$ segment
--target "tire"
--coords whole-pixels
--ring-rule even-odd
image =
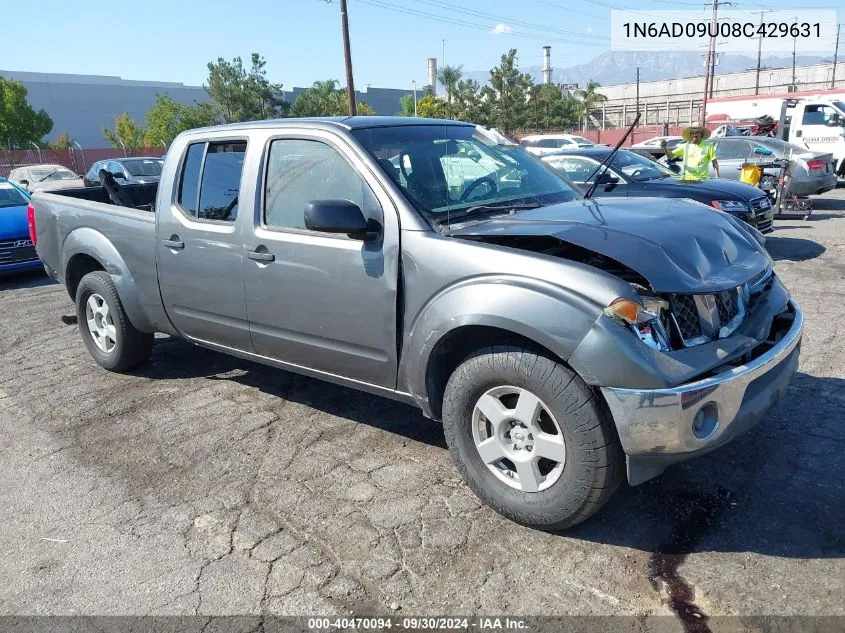
[[[105,271],[95,271],[85,275],[80,282],[76,294],[76,310],[79,329],[86,347],[94,360],[105,369],[115,372],[123,372],[145,363],[150,358],[154,335],[138,331],[128,319],[111,278]],[[93,324],[89,324],[89,320],[93,320]]]
[[[624,456],[611,418],[604,405],[577,374],[564,365],[537,351],[517,345],[497,345],[474,352],[454,371],[446,386],[443,407],[443,421],[445,436],[452,458],[464,480],[480,499],[504,516],[523,525],[543,530],[562,530],[582,522],[599,510],[615,492],[623,479]],[[523,461],[491,461],[498,453]],[[562,438],[562,459],[540,459],[542,454],[560,456]],[[534,419],[519,412],[530,410],[540,413]],[[498,417],[506,419],[495,426],[491,421]],[[495,427],[505,430],[497,435]]]

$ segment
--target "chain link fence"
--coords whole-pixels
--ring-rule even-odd
[[[61,165],[80,175],[84,175],[93,163],[105,159],[143,156],[148,157],[160,157],[166,152],[163,147],[131,148],[84,148],[76,146],[70,149],[48,149],[36,148],[21,150],[12,150],[0,148],[0,177],[8,177],[11,170],[19,167],[42,164]]]

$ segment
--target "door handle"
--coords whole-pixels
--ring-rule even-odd
[[[798,130],[797,132],[796,130],[796,137],[801,137],[802,135],[802,130]]]
[[[273,253],[262,251],[247,251],[248,258],[253,260],[267,262],[271,262],[275,260],[275,257]]]
[[[184,242],[177,239],[166,239],[162,240],[162,244],[172,249],[183,249],[185,245]]]

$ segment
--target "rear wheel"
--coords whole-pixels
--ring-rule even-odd
[[[111,371],[120,372],[133,368],[147,361],[151,354],[154,335],[138,331],[128,319],[111,278],[105,271],[95,271],[85,275],[80,282],[76,294],[77,319],[83,340],[90,354],[99,365]]]
[[[482,500],[504,516],[523,524],[540,529],[553,530],[574,526],[594,514],[613,494],[622,480],[624,459],[612,421],[602,404],[579,376],[566,366],[540,353],[518,346],[495,346],[477,352],[466,359],[451,376],[444,395],[443,417],[446,439],[457,468],[467,483]]]

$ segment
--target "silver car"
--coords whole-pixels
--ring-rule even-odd
[[[805,196],[824,193],[835,188],[837,183],[836,170],[836,162],[832,154],[815,152],[803,147],[770,137],[722,137],[711,141],[716,147],[716,156],[719,164],[721,177],[739,181],[741,165],[745,162],[753,162],[761,160],[754,157],[753,151],[757,147],[765,147],[773,152],[772,158],[791,158],[794,164],[790,192],[800,196]],[[768,170],[763,177],[772,181],[777,178],[776,170]],[[711,177],[715,175],[711,165]],[[764,181],[763,188],[768,188]]]
[[[45,191],[82,187],[82,179],[76,174],[65,166],[57,164],[43,164],[19,167],[10,171],[9,180],[25,188],[30,192]]]

